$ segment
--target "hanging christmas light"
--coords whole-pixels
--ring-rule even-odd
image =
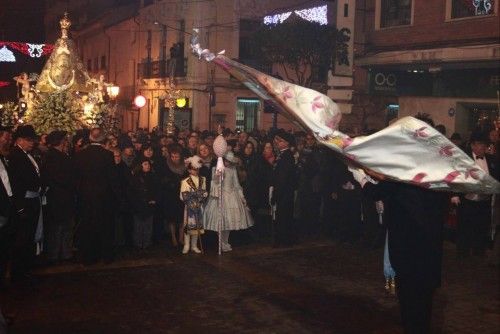
[[[40,58],[43,54],[43,48],[45,44],[36,44],[26,43],[28,47],[28,51],[29,55],[33,58]]]
[[[264,17],[264,24],[268,25],[272,25],[280,23],[282,23],[287,19],[289,18],[292,13],[293,12],[288,12],[284,13],[278,14]]]
[[[328,6],[324,5],[325,6],[321,6],[292,11],[296,14],[296,15],[307,21],[320,23],[322,25],[328,24],[328,20],[327,16]],[[267,25],[273,25],[277,24],[282,23],[286,20],[291,16],[292,12],[284,12],[286,13],[281,13],[273,15],[265,16],[263,22]]]
[[[0,49],[0,62],[15,62],[16,60],[16,59],[12,51],[10,51],[5,45],[1,48]]]
[[[16,60],[11,50],[10,51],[7,47],[15,50],[20,52],[33,58],[39,58],[46,55],[50,54],[53,50],[54,46],[50,44],[24,43],[26,42],[14,42],[0,41],[0,51],[5,52],[4,49],[8,51],[8,52],[13,55],[8,57],[15,60],[9,60],[12,62]]]

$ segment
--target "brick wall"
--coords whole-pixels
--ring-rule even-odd
[[[494,4],[497,8],[496,15],[485,17],[478,17],[446,21],[446,0],[422,1],[414,0],[413,25],[387,28],[375,31],[376,0],[366,0],[361,2],[361,6],[365,6],[364,19],[366,50],[373,52],[377,51],[426,48],[488,43],[498,43],[500,32],[500,23],[498,15],[498,4]]]

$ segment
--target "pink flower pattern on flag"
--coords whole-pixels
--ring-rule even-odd
[[[312,111],[315,112],[316,112],[317,109],[323,109],[325,106],[323,102],[321,100],[322,97],[320,96],[318,96],[314,98],[312,102]]]
[[[448,173],[444,179],[443,181],[447,183],[450,183],[454,181],[461,173],[458,171],[453,171],[449,173]]]
[[[290,86],[286,86],[281,95],[285,103],[288,101],[286,100],[293,98],[293,94],[290,88]]]
[[[353,141],[353,139],[349,137],[347,137],[342,139],[343,148],[345,148],[351,145]]]
[[[450,157],[453,155],[452,148],[453,150],[453,146],[451,145],[443,145],[439,151],[439,153],[441,156],[445,156]]]
[[[468,169],[465,174],[465,178],[471,177],[473,179],[478,180],[480,179],[478,173],[480,170],[476,168],[470,168],[472,169]]]
[[[413,177],[412,182],[417,183],[422,183],[422,181],[427,175],[428,174],[422,172],[417,174]]]
[[[424,138],[428,137],[428,135],[424,130],[428,129],[426,128],[428,127],[422,127],[416,130],[415,129],[413,136],[416,138]]]

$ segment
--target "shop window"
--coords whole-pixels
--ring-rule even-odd
[[[493,15],[495,12],[495,7],[496,5],[494,0],[447,0],[447,12],[448,18],[455,19],[473,17]]]
[[[389,104],[388,104],[386,108],[386,126],[390,125],[394,120],[398,119],[399,115],[399,111],[400,107],[399,104],[393,103]]]
[[[384,28],[400,26],[411,25],[412,21],[412,0],[377,0],[378,21],[377,28]]]
[[[244,131],[251,131],[256,128],[258,109],[259,111],[260,102],[258,99],[238,98],[237,102],[236,119],[236,129]]]

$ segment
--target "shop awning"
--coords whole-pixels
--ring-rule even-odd
[[[466,63],[494,62],[498,66],[500,62],[500,44],[485,44],[481,45],[443,48],[412,50],[389,51],[363,56],[355,59],[355,65],[367,67],[374,66],[382,66],[430,64]]]

